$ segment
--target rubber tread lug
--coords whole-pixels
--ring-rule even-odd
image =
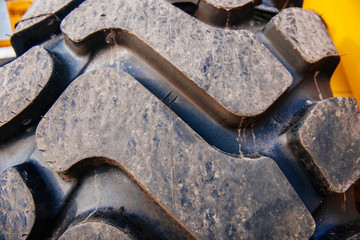
[[[8,122],[15,116],[26,108],[34,99],[47,83],[50,78],[54,68],[54,64],[50,55],[45,50],[40,47],[35,47],[25,54],[18,58],[14,61],[0,68],[0,73],[2,77],[1,91],[0,122],[0,127],[4,125]],[[35,68],[30,65],[36,61],[38,68]]]
[[[356,99],[337,97],[324,100],[318,103],[302,118],[301,122],[290,131],[290,137],[292,144],[292,149],[299,157],[312,176],[315,183],[320,186],[321,190],[326,193],[331,192],[344,193],[360,176],[360,116]]]
[[[326,58],[332,58],[336,63],[334,69],[339,61],[339,55],[327,31],[324,23],[320,17],[315,12],[299,8],[288,8],[283,10],[273,18],[271,20],[264,29],[264,35],[272,44],[297,71],[303,72],[310,68],[312,64],[314,64]]]
[[[234,1],[230,0],[200,0],[198,4],[197,10],[195,12],[194,16],[200,20],[213,25],[223,27],[229,27],[229,28],[237,26],[246,18],[250,16],[253,10],[255,4],[253,0],[238,0]]]
[[[239,116],[253,116],[263,113],[281,95],[287,90],[292,83],[292,78],[290,74],[278,61],[263,44],[259,42],[250,31],[233,31],[215,28],[201,22],[167,2],[151,0],[150,2],[128,0],[119,2],[94,0],[84,2],[64,19],[61,25],[62,32],[72,41],[75,48],[83,49],[87,44],[82,44],[90,35],[104,33],[107,44],[123,43],[136,51],[164,73],[180,90],[190,95],[201,104],[205,104],[207,108],[215,109],[219,112],[226,111]]]
[[[0,239],[27,239],[27,237],[30,233],[33,227],[35,220],[35,205],[33,197],[29,189],[17,170],[14,168],[10,168],[4,171],[0,177]]]
[[[121,239],[132,239],[126,234],[122,231],[116,227],[107,223],[99,221],[98,222],[92,221],[85,221],[70,227],[58,240],[70,240],[75,239],[79,240],[96,239],[106,240]]]
[[[0,141],[7,139],[35,125],[40,119],[42,114],[46,111],[49,104],[56,96],[55,93],[60,90],[51,88],[54,83],[52,78],[55,72],[55,63],[51,55],[43,48],[36,46],[15,60],[5,65],[0,68],[1,83],[0,88]],[[36,67],[32,64],[36,63]],[[49,94],[50,96],[43,95]],[[53,93],[55,96],[51,96]]]
[[[46,150],[42,153],[54,170],[71,176],[81,174],[90,163],[98,165],[104,162],[125,169],[193,233],[200,238],[204,239],[225,237],[230,238],[286,238],[308,239],[312,234],[315,226],[312,217],[273,160],[262,157],[255,159],[237,159],[221,153],[214,149],[205,142],[164,105],[135,80],[124,72],[108,69],[87,72],[75,80],[66,90],[40,123],[36,135],[38,148]]]
[[[14,49],[17,54],[18,55],[22,54],[30,48],[36,45],[49,38],[54,34],[60,33],[60,28],[59,28],[62,18],[66,16],[72,9],[84,0],[35,0],[23,16],[21,20],[17,24],[13,34],[11,38],[11,42]]]
[[[23,16],[21,20],[17,25],[15,31],[15,33],[23,30],[38,23],[48,16],[53,14],[63,8],[71,2],[74,0],[62,0],[52,1],[40,0],[36,0],[29,8]]]

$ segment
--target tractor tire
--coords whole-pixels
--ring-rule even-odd
[[[332,97],[329,80],[340,59],[322,20],[315,12],[298,8],[302,1],[279,1],[165,0],[128,0],[120,1],[98,0],[64,0],[58,1],[36,0],[17,26],[11,40],[18,57],[1,67],[0,104],[0,239],[335,239],[356,239],[360,233],[356,182],[360,176],[360,117],[357,101],[350,98]]]

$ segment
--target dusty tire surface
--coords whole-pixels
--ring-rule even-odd
[[[329,80],[340,58],[321,18],[314,12],[291,6],[301,6],[298,1],[253,1],[249,0],[233,1],[128,0],[124,1],[76,0],[49,1],[37,0],[19,23],[11,40],[18,57],[1,67],[0,104],[0,208],[0,239],[335,239],[356,238],[360,231],[356,182],[360,176],[360,116],[357,101],[350,98],[332,97]]]

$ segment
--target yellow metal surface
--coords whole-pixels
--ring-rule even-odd
[[[10,40],[0,40],[0,47],[10,46],[11,44],[10,45]]]
[[[355,97],[359,102],[360,98],[360,1],[356,0],[344,0],[340,1],[336,0],[304,0],[303,7],[304,8],[317,12],[322,18],[326,24],[330,35],[341,57],[340,63],[332,77],[331,82],[331,87],[335,96]]]
[[[16,29],[15,28],[16,23],[20,21],[23,15],[30,6],[34,0],[8,0],[6,1],[7,9],[9,14],[10,22],[12,30]],[[0,40],[0,47],[6,46],[10,46],[10,35],[8,40]]]

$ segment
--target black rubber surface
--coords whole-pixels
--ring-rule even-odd
[[[186,3],[182,1],[101,1],[97,0],[52,2],[37,0],[17,26],[12,43],[19,57],[0,68],[1,75],[0,96],[1,109],[0,140],[1,162],[0,203],[4,210],[0,219],[1,239],[253,239],[327,239],[336,235],[340,239],[358,234],[358,214],[352,184],[360,177],[360,115],[355,99],[332,98],[329,80],[339,61],[339,56],[320,17],[313,12],[297,8],[278,9],[291,4],[278,2],[204,0]],[[335,206],[346,206],[343,211]]]

